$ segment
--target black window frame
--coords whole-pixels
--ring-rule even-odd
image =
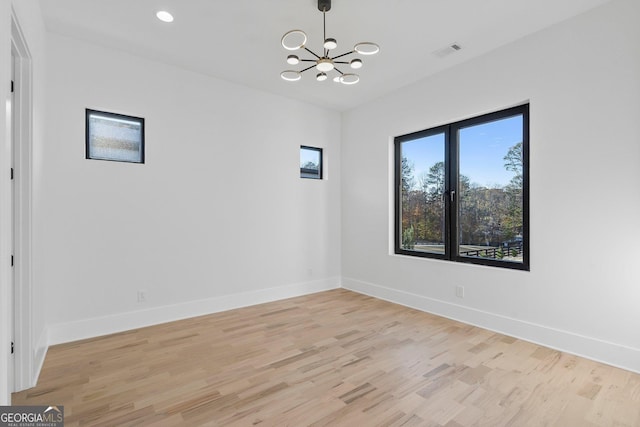
[[[300,170],[300,178],[304,179],[308,179],[323,180],[323,148],[301,145],[299,150],[304,150],[317,151],[319,154],[319,158],[318,171],[317,176],[305,176],[304,174],[310,175],[310,173],[306,172],[302,169],[302,164]]]
[[[132,116],[116,113],[85,108],[85,159],[92,160],[107,161],[136,164],[145,164],[145,118]],[[91,143],[90,138],[91,131],[90,126],[90,116],[93,114],[101,115],[107,117],[139,123],[141,128],[140,143],[140,161],[123,160],[114,158],[108,158],[92,157],[90,154]]]
[[[438,259],[462,263],[474,264],[520,270],[530,271],[530,225],[529,176],[530,172],[529,153],[530,128],[529,103],[517,106],[432,128],[400,136],[394,138],[394,243],[394,254]],[[522,191],[523,217],[522,244],[523,258],[522,262],[507,261],[498,259],[479,257],[463,256],[459,254],[458,235],[458,204],[459,150],[458,131],[465,128],[504,119],[522,114],[523,120],[522,138],[523,186]],[[445,190],[443,196],[445,203],[445,227],[444,236],[445,250],[444,254],[404,249],[402,245],[402,226],[401,222],[402,196],[402,152],[401,143],[444,133],[445,155]]]

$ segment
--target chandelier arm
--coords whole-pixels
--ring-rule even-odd
[[[346,74],[344,73],[337,68],[334,67],[335,72],[336,71],[342,75]]]
[[[301,73],[311,69],[315,67],[315,65],[313,65],[311,66],[306,68],[298,72]]]
[[[305,59],[300,59],[300,62],[312,62],[317,63],[317,60]]]
[[[314,56],[319,59],[323,59],[322,58],[312,51],[306,47],[303,48]]]
[[[352,51],[336,56],[330,59],[334,60],[338,58],[339,58],[355,53],[355,52],[353,49]]]
[[[343,61],[334,61],[335,64],[349,64],[349,62]]]

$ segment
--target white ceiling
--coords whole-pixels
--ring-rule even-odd
[[[362,80],[356,85],[346,86],[331,81],[317,82],[313,69],[304,73],[301,82],[285,82],[279,76],[284,69],[303,69],[286,63],[287,52],[280,44],[281,36],[290,29],[301,29],[309,35],[308,48],[320,53],[322,40],[322,13],[317,10],[317,0],[40,0],[48,30],[107,46],[269,92],[342,111],[349,109],[456,64],[465,61],[609,1],[603,0],[333,0],[332,9],[327,14],[327,36],[337,38],[336,55],[351,50],[356,42],[371,41],[379,44],[381,51],[378,55],[362,57],[365,66],[358,71]],[[463,49],[443,59],[432,53],[451,44],[458,43]],[[170,11],[176,19],[172,24],[161,23],[155,16],[155,12],[162,9]]]

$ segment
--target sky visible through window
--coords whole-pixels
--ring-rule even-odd
[[[504,119],[465,128],[460,131],[460,173],[470,178],[471,183],[490,188],[498,186],[503,187],[507,185],[515,174],[504,167],[504,159],[510,148],[522,141],[523,116],[518,115]],[[442,133],[410,142],[402,144],[402,156],[407,158],[409,162],[413,167],[413,174],[417,186],[420,177],[428,173],[430,168],[436,163],[444,161],[444,137]]]
[[[321,153],[317,150],[313,150],[307,149],[302,148],[300,151],[300,167],[302,167],[308,163],[309,162],[313,163],[317,166],[319,162],[320,154]]]

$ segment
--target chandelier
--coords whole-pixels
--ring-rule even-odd
[[[345,61],[346,57],[353,54],[372,55],[379,52],[379,46],[371,42],[358,42],[351,51],[338,55],[332,56],[331,51],[337,48],[337,41],[333,38],[326,38],[326,14],[331,8],[331,0],[318,0],[318,8],[323,14],[323,37],[324,41],[322,55],[318,55],[306,47],[307,35],[301,30],[291,30],[284,34],[281,41],[283,47],[290,51],[303,49],[312,55],[315,59],[302,59],[292,54],[287,56],[287,63],[291,65],[297,65],[302,62],[313,63],[310,66],[299,71],[293,70],[287,70],[280,73],[283,79],[289,81],[296,81],[301,79],[302,73],[314,68],[319,72],[316,76],[317,81],[325,81],[328,77],[327,73],[334,70],[339,74],[332,78],[334,82],[350,85],[359,82],[359,75],[352,72],[346,73],[337,68],[336,64],[347,65],[355,71],[363,66],[362,59],[354,58],[349,61]]]

